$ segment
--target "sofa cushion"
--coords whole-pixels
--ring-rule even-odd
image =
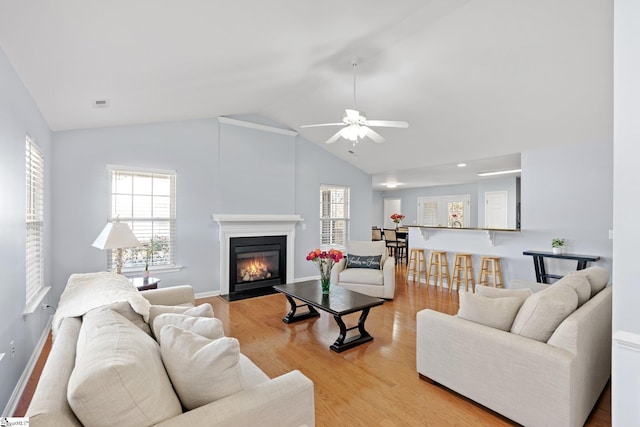
[[[574,271],[569,273],[564,277],[571,276],[583,276],[587,278],[591,287],[591,297],[598,293],[605,288],[608,283],[610,275],[608,270],[602,267],[598,266],[593,266],[582,270]]]
[[[339,275],[339,283],[352,283],[383,286],[384,282],[384,276],[382,270],[372,269],[350,268],[342,271]]]
[[[533,294],[532,290],[527,288],[525,289],[499,288],[481,285],[476,285],[475,290],[478,295],[480,295],[491,298],[510,297],[514,297],[518,298],[523,302],[530,296]]]
[[[523,336],[542,342],[546,342],[550,337],[558,325],[570,314],[577,309],[578,302],[578,296],[573,288],[566,286],[556,286],[554,285],[543,291],[535,293],[526,300],[518,312],[511,328],[511,332]]]
[[[583,304],[591,298],[591,287],[589,282],[586,276],[582,275],[567,275],[556,282],[553,286],[566,286],[571,287],[575,291],[578,296],[578,307],[582,306]]]
[[[224,332],[222,323],[219,319],[206,317],[196,317],[188,315],[175,313],[164,313],[156,317],[153,324],[153,331],[159,344],[161,344],[161,337],[160,332],[163,326],[169,325],[173,325],[185,330],[187,330],[206,338],[213,339],[224,337]]]
[[[166,369],[183,406],[190,410],[230,395],[242,390],[244,380],[239,362],[240,354],[238,341],[234,338],[225,337],[213,340],[198,335],[172,325],[166,325],[160,330],[161,342],[161,352]]]
[[[70,406],[79,420],[86,426],[149,426],[182,413],[181,405],[173,389],[163,365],[158,344],[152,338],[119,314],[111,310],[94,310],[84,315],[80,333],[86,335],[83,343],[77,342],[85,348],[79,348],[75,366],[68,381],[67,398]]]
[[[346,268],[357,268],[376,269],[380,270],[382,267],[381,259],[383,255],[375,255],[367,256],[361,255],[347,254]]]
[[[142,330],[146,333],[150,335],[151,331],[149,324],[144,321],[143,316],[135,312],[131,306],[129,302],[125,301],[113,303],[93,310],[112,310],[116,312],[124,317]]]
[[[459,296],[460,302],[457,317],[505,331],[509,331],[516,315],[524,299],[516,297],[500,297],[494,298],[462,291],[460,291]]]
[[[152,325],[156,317],[161,314],[168,313],[175,313],[188,315],[198,317],[208,317],[213,318],[214,314],[212,306],[208,303],[204,303],[195,307],[185,306],[175,306],[155,305],[151,305],[149,316],[149,324]]]

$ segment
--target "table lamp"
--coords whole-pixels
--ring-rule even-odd
[[[122,223],[118,219],[114,222],[108,222],[100,234],[93,243],[92,246],[102,250],[109,249],[117,249],[116,273],[121,274],[122,266],[122,252],[123,248],[139,247],[141,244],[132,231],[128,224]]]

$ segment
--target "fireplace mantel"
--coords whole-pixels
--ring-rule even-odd
[[[212,218],[219,224],[220,260],[220,292],[223,296],[229,293],[229,262],[230,238],[237,237],[270,236],[283,235],[287,237],[287,272],[286,277],[287,283],[292,283],[294,279],[294,254],[295,228],[297,223],[304,220],[298,215],[256,215],[234,214],[213,214]]]

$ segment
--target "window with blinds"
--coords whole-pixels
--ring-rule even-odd
[[[320,240],[322,245],[345,245],[349,237],[350,197],[350,187],[338,186],[321,185],[320,190]]]
[[[109,220],[113,222],[117,219],[128,224],[143,246],[139,248],[131,248],[123,250],[123,269],[144,269],[147,263],[150,268],[154,266],[175,266],[176,242],[176,175],[174,171],[127,170],[120,167],[110,167],[110,205]],[[110,250],[108,256],[108,269],[116,269],[116,255],[115,250]]]
[[[27,306],[37,296],[44,286],[43,252],[44,248],[44,156],[28,134],[25,142],[26,152],[26,200],[25,204],[26,242],[26,296]]]

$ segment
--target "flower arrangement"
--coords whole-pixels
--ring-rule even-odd
[[[322,289],[323,294],[328,294],[330,285],[330,274],[334,264],[340,261],[344,257],[342,252],[335,249],[331,249],[328,251],[322,251],[318,248],[309,253],[306,258],[306,260],[314,262],[317,266],[320,272]]]
[[[399,224],[405,217],[405,215],[397,213],[395,213],[390,216],[390,218],[394,223]]]

